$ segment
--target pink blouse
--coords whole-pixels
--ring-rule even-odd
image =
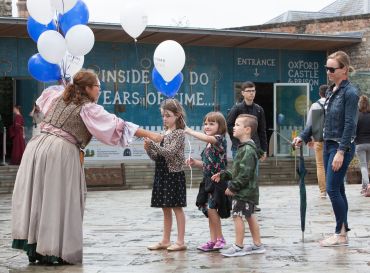
[[[133,139],[135,133],[139,126],[133,123],[125,121],[113,114],[111,114],[105,110],[102,106],[95,103],[87,103],[82,106],[80,115],[89,132],[98,140],[108,145],[119,145],[123,147],[128,145]],[[64,86],[51,86],[43,91],[43,92],[36,102],[42,112],[46,115],[50,108],[53,101],[63,94]],[[76,144],[76,141],[73,136],[63,131],[48,124],[42,123],[41,126],[41,130],[57,134],[65,138],[71,142]]]

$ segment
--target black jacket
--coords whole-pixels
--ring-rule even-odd
[[[210,177],[205,177],[199,186],[199,190],[196,201],[196,207],[202,208],[208,201],[208,197],[209,191],[206,191],[206,188],[210,189],[213,198],[216,204],[218,214],[219,214],[220,218],[226,218],[230,217],[231,213],[230,214],[232,204],[231,203],[231,198],[225,195],[225,191],[227,187],[227,181],[217,183],[211,181]],[[210,182],[214,187],[209,186]],[[204,214],[208,217],[206,213]]]
[[[244,100],[242,102],[237,104],[233,106],[229,113],[227,117],[227,122],[228,132],[230,136],[232,143],[232,148],[237,149],[240,143],[239,140],[233,137],[233,129],[237,116],[241,114],[248,114],[256,116],[258,121],[258,125],[257,132],[252,138],[256,145],[258,149],[262,149],[264,153],[267,152],[267,146],[266,125],[266,121],[264,111],[262,107],[255,103],[250,106],[246,104]]]

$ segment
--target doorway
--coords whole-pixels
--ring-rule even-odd
[[[266,122],[266,127],[267,145],[269,146],[271,135],[273,134],[273,130],[268,130],[274,127],[274,109],[273,104],[274,106],[273,95],[273,83],[261,83],[255,82],[256,90],[256,94],[254,102],[261,106],[264,110]],[[242,102],[243,98],[241,94],[241,88],[242,82],[234,82],[234,99],[236,103]],[[269,151],[269,147],[268,148],[267,151]]]
[[[2,159],[3,153],[3,146],[4,126],[7,132],[13,122],[13,104],[14,82],[11,77],[0,77],[0,117],[1,115],[0,122],[0,155]],[[7,162],[10,158],[11,146],[11,141],[7,134],[6,141],[6,156]]]

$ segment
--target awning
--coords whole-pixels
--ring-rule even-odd
[[[138,39],[138,43],[151,44],[158,44],[165,40],[174,40],[185,46],[208,46],[217,47],[250,48],[282,49],[301,50],[308,50],[323,51],[351,46],[362,42],[363,33],[359,32],[334,35],[293,34],[287,33],[264,32],[252,31],[228,30],[205,29],[195,28],[161,27],[149,26]],[[88,23],[95,35],[96,41],[127,43],[132,43],[133,39],[127,35],[119,24],[101,23]],[[0,37],[6,37],[29,38],[27,31],[27,19],[23,18],[4,17],[0,17]]]

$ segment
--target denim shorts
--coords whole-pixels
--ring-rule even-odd
[[[235,217],[243,217],[243,216],[247,218],[251,217],[251,216],[255,211],[255,204],[247,201],[243,201],[237,200],[234,199],[232,202],[232,216]]]

